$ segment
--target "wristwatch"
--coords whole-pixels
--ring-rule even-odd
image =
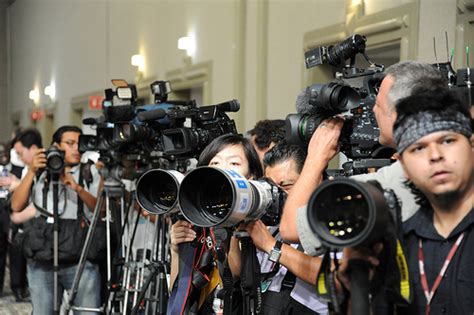
[[[270,252],[269,255],[269,260],[275,263],[278,263],[281,256],[282,250],[281,252],[282,242],[278,240],[277,240],[274,246]]]

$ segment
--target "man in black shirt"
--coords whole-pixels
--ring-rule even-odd
[[[394,127],[394,137],[402,165],[410,186],[417,196],[420,209],[415,215],[403,224],[403,234],[402,241],[408,265],[413,298],[409,305],[407,314],[474,314],[474,210],[474,146],[472,140],[471,120],[468,108],[449,93],[429,94],[420,93],[400,101],[397,105],[397,117]],[[347,288],[348,283],[346,273],[349,259],[358,257],[362,254],[353,250],[345,250],[345,257],[339,270],[339,277]],[[369,261],[378,266],[379,261],[374,257],[370,257]]]

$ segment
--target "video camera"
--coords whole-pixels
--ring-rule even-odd
[[[98,119],[84,119],[84,123],[96,126],[97,136],[81,136],[79,143],[79,151],[100,151],[101,159],[105,159],[109,163],[119,164],[121,160],[133,161],[141,165],[138,169],[136,176],[143,174],[147,169],[153,168],[174,169],[184,172],[186,168],[187,160],[198,157],[200,153],[211,140],[226,133],[237,133],[235,122],[227,116],[226,112],[237,112],[240,108],[240,104],[236,99],[221,104],[197,107],[195,100],[185,101],[168,101],[168,95],[171,91],[171,84],[167,81],[154,81],[150,87],[155,99],[155,104],[137,106],[137,98],[136,87],[123,80],[112,80],[117,89],[108,89],[104,91],[106,96],[103,102],[103,116]]]
[[[384,66],[373,63],[368,57],[365,51],[366,37],[357,34],[334,46],[315,48],[305,53],[305,61],[308,68],[326,63],[337,68],[336,80],[325,84],[314,84],[308,87],[297,99],[297,114],[289,114],[286,119],[286,136],[289,143],[300,145],[307,145],[314,132],[323,120],[339,114],[345,117],[345,122],[339,140],[341,152],[351,159],[375,159],[382,148],[378,141],[379,129],[372,111],[379,85],[383,77]],[[370,65],[367,69],[359,69],[354,66],[355,56],[360,53]],[[363,78],[362,86],[351,86],[349,82],[353,82],[355,78]],[[350,64],[344,64],[350,58]]]

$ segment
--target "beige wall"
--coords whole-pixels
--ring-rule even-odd
[[[7,124],[8,120],[7,109],[8,111],[7,102],[7,18],[7,5],[6,1],[0,1],[0,111],[4,113],[4,115],[0,115],[0,134],[3,138],[0,138],[0,142],[8,140],[3,137],[8,137],[9,130]]]
[[[55,127],[70,122],[71,98],[110,87],[110,78],[122,78],[132,81],[135,77],[135,68],[130,65],[131,54],[142,53],[146,61],[145,78],[163,79],[168,71],[184,67],[185,52],[177,50],[177,41],[179,37],[192,34],[196,39],[197,50],[192,59],[193,64],[208,62],[212,65],[210,102],[215,103],[238,97],[241,102],[241,113],[232,116],[238,119],[239,132],[251,128],[259,118],[283,118],[294,109],[295,96],[303,88],[303,36],[307,31],[345,22],[347,0],[113,0],[17,0],[8,9],[11,42],[10,51],[9,107],[12,114],[21,111],[22,125],[30,125],[28,111],[34,106],[27,93],[35,86],[41,89],[41,105],[48,107],[55,113]],[[444,29],[455,24],[451,13],[455,9],[454,0],[435,0],[444,8],[431,7],[432,0],[422,0],[421,29],[426,34],[436,32],[438,37],[444,36]],[[366,10],[376,12],[403,4],[409,0],[366,1]],[[431,15],[438,17],[445,11],[450,13],[446,15],[446,23],[430,32]],[[42,92],[53,79],[56,85],[57,98],[54,104]],[[419,45],[425,47],[434,34],[419,39]]]

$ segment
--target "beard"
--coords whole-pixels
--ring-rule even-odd
[[[455,191],[449,191],[433,195],[433,199],[432,202],[437,204],[439,209],[447,212],[457,210],[452,208],[452,205],[456,204],[461,198],[462,200],[462,192],[458,190],[453,190]]]

